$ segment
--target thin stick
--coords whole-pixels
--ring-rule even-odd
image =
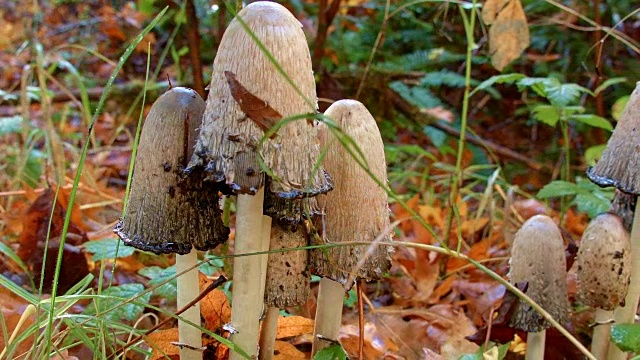
[[[358,310],[359,312],[359,337],[358,352],[358,356],[359,360],[364,360],[364,325],[365,327],[364,318],[364,311],[363,290],[364,280],[360,280],[357,285]]]

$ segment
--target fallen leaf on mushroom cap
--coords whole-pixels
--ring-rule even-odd
[[[278,319],[276,339],[282,339],[307,334],[313,333],[314,320],[310,319],[299,316],[290,316],[286,317],[280,316]]]

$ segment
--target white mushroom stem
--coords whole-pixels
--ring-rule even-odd
[[[598,359],[606,359],[607,354],[610,342],[609,337],[613,315],[613,311],[611,311],[600,309],[596,309],[595,316],[595,326],[593,332],[591,347],[590,352]]]
[[[266,312],[265,318],[262,324],[259,345],[259,359],[264,360],[268,360],[272,359],[274,350],[276,333],[277,331],[277,322],[279,315],[279,309],[274,307],[269,307]],[[262,232],[262,251],[268,251],[270,246],[271,234],[271,223],[272,219],[268,216],[263,216]],[[268,255],[264,255],[261,260],[262,270],[262,292],[264,295],[267,271]]]
[[[337,340],[341,324],[342,318],[343,301],[345,294],[345,289],[341,283],[323,277],[320,281],[316,314],[315,318],[314,335],[312,350],[312,358],[317,352],[329,346],[333,343],[327,340]]]
[[[238,332],[231,336],[231,341],[251,357],[256,357],[258,352],[259,322],[263,307],[264,289],[262,271],[262,259],[260,254],[253,256],[243,256],[234,258],[231,325]],[[254,195],[239,194],[237,197],[236,229],[234,255],[239,255],[259,252],[263,250],[262,239],[262,233],[264,188],[262,188]],[[230,356],[231,360],[245,359],[240,353],[232,352]]]
[[[190,270],[177,278],[177,308],[181,309],[196,298],[199,294],[199,279],[197,267],[197,250],[193,249],[191,252],[185,255],[176,255],[176,271],[178,274],[184,271]],[[180,346],[180,359],[185,360],[202,360],[202,352],[194,349],[199,349],[202,347],[201,330],[183,321],[179,321],[178,325],[179,333],[179,342],[189,346]],[[197,303],[185,311],[181,316],[185,319],[197,325],[201,325],[200,308],[200,304]]]
[[[545,344],[546,330],[543,330],[539,332],[529,332],[527,335],[527,348],[525,358],[525,360],[543,360],[545,351]]]
[[[636,208],[634,215],[630,238],[632,258],[630,282],[627,294],[625,298],[625,306],[617,308],[614,312],[614,317],[615,323],[634,323],[640,297],[640,211]],[[607,360],[621,360],[627,358],[627,354],[615,346],[610,346],[608,352]]]
[[[277,326],[280,313],[278,307],[269,307],[266,312],[265,318],[263,322],[261,332],[260,339],[259,360],[269,360],[273,359],[277,330]]]

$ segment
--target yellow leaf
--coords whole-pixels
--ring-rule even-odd
[[[305,334],[309,334],[313,332],[314,322],[312,319],[305,318],[300,316],[294,316],[284,317],[280,316],[278,320],[276,339],[281,339]]]
[[[529,33],[526,16],[522,7],[520,0],[487,0],[483,7],[482,14],[482,18],[485,23],[490,26],[489,33],[489,45],[492,64],[496,69],[500,71],[512,61],[518,58],[529,45],[530,41]]]

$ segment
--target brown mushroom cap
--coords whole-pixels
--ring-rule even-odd
[[[299,198],[325,192],[331,189],[330,179],[321,167],[316,167],[319,155],[317,128],[312,121],[302,119],[290,122],[280,128],[275,137],[268,139],[258,148],[266,128],[271,128],[280,118],[316,112],[317,100],[310,55],[307,42],[299,21],[283,6],[273,2],[254,2],[243,9],[237,14],[271,54],[290,79],[291,83],[283,76],[236,17],[226,30],[214,61],[211,88],[202,126],[195,153],[189,165],[190,172],[202,168],[207,174],[207,179],[226,184],[233,192],[254,194],[263,185],[264,177],[258,161],[258,155],[272,172],[271,191],[284,198]],[[299,88],[300,94],[295,90],[291,82]]]
[[[327,152],[324,163],[326,170],[331,173],[335,184],[334,190],[327,194],[317,197],[318,204],[325,213],[318,228],[323,231],[323,240],[326,244],[354,241],[372,242],[380,237],[381,241],[390,241],[388,196],[386,191],[362,168],[337,139],[327,133],[322,135],[326,142]],[[367,279],[378,279],[389,267],[389,247],[371,246],[343,246],[311,250],[311,262],[314,273],[345,284],[350,276]],[[328,107],[325,115],[335,121],[346,135],[351,137],[362,153],[371,173],[382,183],[386,183],[387,179],[384,145],[375,120],[364,105],[354,100],[341,100]]]
[[[146,119],[140,138],[128,204],[124,217],[118,222],[115,231],[125,244],[139,249],[156,253],[172,253],[185,254],[190,252],[192,246],[200,250],[209,250],[228,239],[229,229],[222,224],[218,192],[201,189],[201,184],[191,180],[181,181],[182,170],[191,153],[205,105],[200,96],[192,89],[178,87],[171,89],[159,97],[152,107]]]
[[[545,215],[536,215],[526,221],[516,234],[512,248],[509,277],[511,284],[527,283],[526,294],[549,313],[556,320],[563,325],[568,319],[568,312],[569,306],[567,296],[565,249],[562,236],[558,227],[551,218]],[[509,322],[509,326],[529,332],[538,332],[550,327],[549,323],[526,302],[518,300]]]
[[[613,310],[619,306],[624,306],[625,299],[630,281],[630,274],[632,266],[631,248],[629,238],[629,234],[625,229],[621,219],[615,215],[606,213],[599,215],[593,219],[583,233],[581,244],[576,258],[578,287],[577,298],[582,302],[587,305],[605,310]]]
[[[588,169],[587,174],[591,181],[603,187],[613,186],[627,193],[636,195],[640,194],[640,151],[637,150],[640,148],[640,82],[638,82],[614,131],[600,159],[595,166]]]
[[[277,307],[281,309],[305,303],[310,293],[310,275],[307,270],[308,250],[285,251],[268,254],[267,275],[265,289],[265,301],[268,307]],[[308,246],[308,236],[302,226],[294,227],[282,226],[277,223],[273,223],[271,230],[270,250],[278,250]]]

